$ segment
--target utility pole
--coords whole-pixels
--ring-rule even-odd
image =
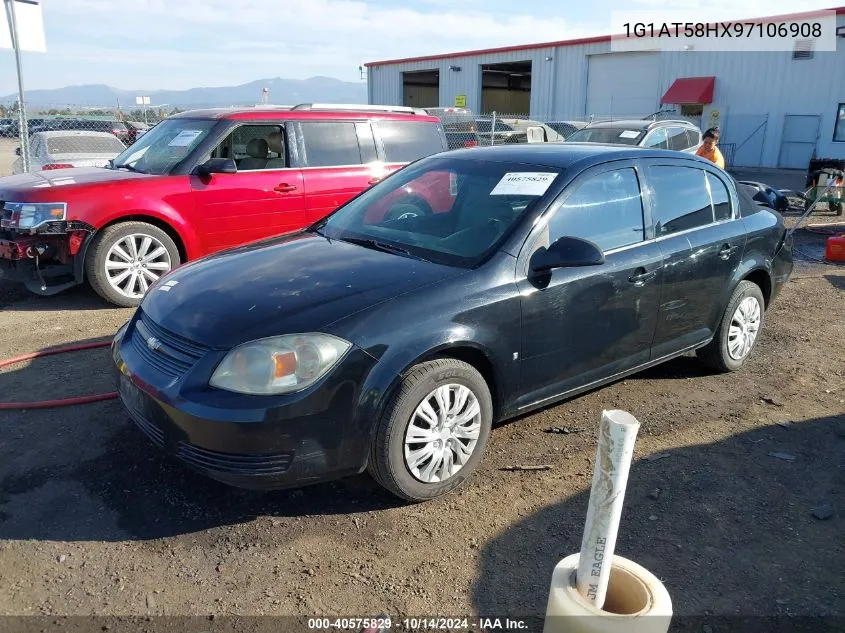
[[[19,126],[19,135],[21,143],[21,159],[24,172],[29,172],[30,165],[29,146],[29,138],[26,111],[24,97],[24,88],[21,57],[21,48],[18,36],[17,25],[14,6],[15,0],[4,0],[11,38],[15,57],[18,83],[18,90],[19,94],[18,99],[19,110],[18,114]]]

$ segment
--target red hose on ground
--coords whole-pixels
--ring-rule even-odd
[[[52,400],[28,402],[0,402],[0,410],[41,409],[82,404],[114,399],[118,397],[118,392],[106,393]],[[0,361],[0,370],[4,367],[36,358],[77,351],[107,347],[111,345],[110,341],[105,342],[87,343],[54,348],[27,354]]]

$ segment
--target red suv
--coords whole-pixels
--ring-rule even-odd
[[[409,108],[304,104],[290,108],[254,108],[192,111],[175,115],[157,125],[104,168],[79,168],[29,173],[0,179],[0,277],[20,280],[35,294],[50,295],[86,281],[106,300],[120,306],[136,306],[152,283],[179,264],[230,247],[307,227],[389,174],[415,160],[448,149],[440,119]],[[440,204],[409,190],[398,208],[435,212]]]

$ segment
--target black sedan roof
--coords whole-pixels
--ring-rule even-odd
[[[567,169],[578,163],[579,168],[584,169],[594,165],[616,160],[643,158],[670,158],[678,160],[687,160],[708,163],[705,159],[689,154],[676,151],[609,144],[567,142],[562,143],[512,144],[454,150],[440,156],[501,162],[509,162],[540,165],[562,169]]]

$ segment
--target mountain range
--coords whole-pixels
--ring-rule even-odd
[[[367,84],[343,81],[335,78],[318,76],[302,80],[278,78],[263,79],[236,86],[222,87],[202,87],[183,90],[123,90],[100,84],[69,86],[56,89],[26,91],[26,102],[30,108],[98,107],[113,108],[119,104],[122,109],[135,109],[137,96],[150,96],[150,107],[165,106],[185,108],[243,106],[261,103],[263,88],[269,89],[268,103],[283,105],[314,102],[333,103],[367,103]],[[17,101],[17,93],[0,97],[0,104],[11,105]]]

